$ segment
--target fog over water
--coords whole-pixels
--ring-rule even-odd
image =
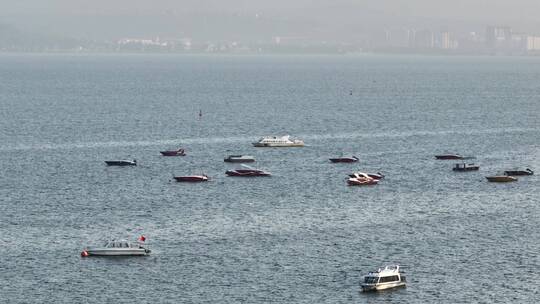
[[[533,0],[454,0],[416,0],[402,1],[380,0],[343,0],[321,1],[295,0],[256,1],[238,0],[225,1],[211,0],[200,1],[190,0],[179,1],[165,0],[147,1],[137,0],[93,1],[71,0],[31,0],[9,1],[3,0],[1,4],[0,23],[14,26],[21,29],[51,34],[66,35],[76,38],[111,39],[129,35],[148,36],[203,37],[209,39],[236,39],[272,36],[302,35],[312,38],[353,40],[359,33],[372,31],[382,27],[446,27],[458,29],[482,29],[488,24],[498,24],[511,25],[523,31],[540,33],[540,22],[533,12],[540,11],[540,2]]]

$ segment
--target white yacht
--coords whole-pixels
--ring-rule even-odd
[[[267,136],[262,138],[257,142],[251,143],[256,147],[303,147],[305,143],[301,140],[296,139],[292,140],[291,140],[289,135],[286,135],[281,137],[273,136]]]
[[[87,247],[81,252],[81,256],[85,257],[90,256],[144,256],[150,254],[151,250],[145,247],[143,243],[137,242],[129,242],[126,240],[112,240],[107,242],[101,247]]]
[[[364,277],[364,281],[360,284],[363,291],[374,291],[387,289],[399,287],[404,287],[406,284],[406,278],[400,273],[400,269],[399,265],[391,265],[380,268],[376,271],[370,272]]]

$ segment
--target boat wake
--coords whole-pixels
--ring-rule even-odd
[[[0,151],[48,150],[70,150],[100,148],[131,147],[177,145],[180,143],[183,145],[196,144],[206,144],[235,143],[240,142],[248,144],[260,135],[253,135],[251,136],[212,137],[174,139],[150,140],[146,141],[120,141],[98,142],[83,142],[52,144],[43,143],[41,144],[33,144],[7,145],[0,147]],[[376,138],[402,138],[418,136],[457,135],[471,135],[515,133],[527,133],[540,131],[538,128],[499,128],[495,129],[467,130],[416,131],[410,131],[398,132],[392,131],[367,133],[362,131],[324,134],[302,134],[297,137],[313,142],[320,140],[335,139]]]
[[[465,130],[450,130],[428,131],[409,131],[397,132],[393,131],[366,133],[365,131],[324,134],[302,134],[297,136],[300,138],[314,141],[319,140],[334,139],[372,138],[403,138],[417,136],[426,136],[449,135],[479,135],[486,134],[523,133],[538,132],[540,129],[536,128],[499,128],[495,129]]]

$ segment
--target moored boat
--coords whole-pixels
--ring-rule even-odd
[[[256,169],[246,165],[242,165],[242,168],[231,170],[227,170],[225,173],[229,176],[254,177],[257,176],[271,176],[271,173],[258,169]]]
[[[185,156],[186,154],[184,149],[181,148],[177,150],[161,151],[159,152],[164,156]]]
[[[512,176],[503,175],[499,175],[497,176],[486,176],[486,179],[490,182],[514,182],[518,180],[518,179]]]
[[[204,175],[196,175],[178,176],[174,176],[174,179],[178,182],[205,182],[209,180],[209,178],[208,176],[203,174]]]
[[[533,175],[534,173],[531,169],[527,168],[524,170],[510,170],[504,171],[504,174],[510,176],[522,176]]]
[[[115,160],[105,161],[105,163],[109,166],[135,166],[137,165],[137,161],[135,159],[133,160]]]
[[[224,159],[225,162],[236,163],[246,163],[255,162],[255,160],[252,156],[242,155],[229,155],[228,157]]]
[[[474,164],[468,164],[465,163],[461,164],[455,164],[454,168],[451,169],[454,171],[464,172],[467,171],[475,171],[479,170],[479,166]]]
[[[380,180],[371,177],[365,173],[355,173],[347,181],[348,185],[353,186],[376,185],[379,181]]]
[[[379,180],[384,178],[384,176],[383,174],[379,172],[375,173],[368,173],[360,172],[356,172],[348,175],[350,178],[354,178],[358,176],[358,175],[362,176],[366,175],[371,178]]]
[[[106,242],[103,246],[97,247],[88,247],[84,249],[81,253],[81,257],[96,256],[145,256],[150,254],[151,250],[147,248],[140,242],[129,242],[126,240],[112,240]]]
[[[370,272],[364,276],[364,280],[361,284],[361,287],[364,292],[369,291],[375,291],[406,286],[406,279],[404,275],[400,272],[400,265],[391,265],[380,268],[376,271]]]
[[[460,160],[469,159],[473,159],[476,157],[472,156],[464,156],[457,154],[443,154],[441,155],[435,155],[435,158],[439,160]]]
[[[355,156],[350,156],[352,157],[346,157],[330,158],[329,160],[333,163],[349,163],[356,162],[360,159],[359,158]]]
[[[253,146],[258,147],[303,147],[305,143],[301,140],[297,139],[291,140],[289,135],[279,137],[277,136],[269,136],[263,137],[256,142],[252,143]]]

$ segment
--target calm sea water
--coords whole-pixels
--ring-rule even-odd
[[[540,207],[538,175],[520,178],[519,182],[508,184],[486,183],[484,176],[510,168],[527,167],[540,171],[540,58],[496,58],[385,56],[274,56],[58,55],[0,55],[0,258],[0,303],[140,302],[145,303],[529,303],[540,300]],[[112,238],[135,239],[144,233],[154,254],[144,258],[80,258],[82,248]],[[402,264],[408,276],[408,288],[373,294],[360,294],[359,283],[365,273],[389,262]],[[272,171],[273,177],[248,179],[226,177],[223,171],[235,167],[222,162],[227,154],[249,154],[257,158],[256,166]],[[261,136],[289,134],[305,139],[308,147],[291,149],[255,149],[249,144]],[[480,172],[452,173],[453,161],[435,161],[434,154],[447,152],[475,155]],[[347,187],[344,177],[355,170],[380,171],[387,176],[379,185],[371,187]],[[214,180],[204,184],[183,184],[170,181],[173,175],[200,173],[208,173]],[[135,158],[141,164],[136,167],[105,167],[104,159]],[[328,157],[355,154],[361,159],[357,164],[330,164]],[[185,147],[188,157],[161,158],[159,150]]]

